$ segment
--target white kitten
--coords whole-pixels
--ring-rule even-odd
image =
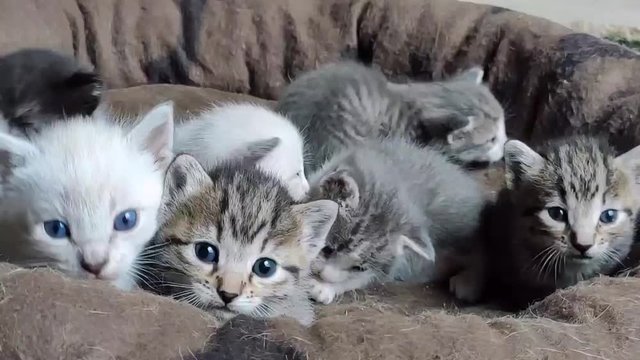
[[[157,228],[157,213],[160,205],[163,188],[164,173],[172,157],[173,129],[173,105],[165,102],[148,112],[137,125],[127,130],[102,114],[89,117],[77,117],[55,122],[44,128],[29,141],[7,134],[0,134],[0,158],[5,160],[0,167],[1,174],[5,177],[1,213],[0,261],[9,261],[26,267],[49,266],[76,277],[87,277],[107,280],[122,289],[134,287],[134,261]]]
[[[176,153],[187,153],[193,156],[208,170],[213,168],[220,162],[231,158],[248,156],[259,158],[257,166],[266,172],[270,172],[283,181],[291,196],[296,200],[303,200],[309,188],[304,172],[304,164],[303,139],[295,126],[286,118],[264,107],[253,104],[230,104],[212,109],[183,124],[176,126],[174,147]]]

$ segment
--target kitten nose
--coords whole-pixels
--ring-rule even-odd
[[[321,251],[324,256],[327,257],[331,256],[334,252],[334,250],[333,248],[329,246],[326,246],[322,248]]]
[[[86,271],[95,275],[98,276],[104,267],[106,265],[107,261],[106,259],[100,262],[92,263],[87,262],[83,257],[80,262],[81,267]]]
[[[223,290],[218,289],[217,292],[222,301],[225,303],[226,306],[228,304],[235,299],[238,295],[239,294],[229,293]]]
[[[592,247],[592,244],[581,244],[577,242],[572,242],[572,246],[584,256],[588,250]]]

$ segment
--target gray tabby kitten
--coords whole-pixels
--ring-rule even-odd
[[[308,172],[315,170],[341,148],[371,136],[394,135],[406,136],[420,144],[439,145],[455,159],[465,162],[493,162],[502,158],[502,148],[506,139],[504,111],[489,89],[482,84],[483,70],[475,67],[451,79],[440,82],[425,82],[406,84],[396,84],[389,82],[379,70],[356,63],[347,61],[328,65],[300,76],[285,89],[275,109],[289,117],[307,138],[309,159]]]
[[[549,142],[536,152],[520,141],[512,140],[505,144],[506,186],[492,215],[492,224],[490,236],[490,255],[495,258],[490,284],[494,293],[509,307],[522,308],[560,288],[571,286],[582,280],[602,274],[610,274],[628,254],[633,241],[634,221],[639,204],[637,189],[639,176],[640,146],[616,157],[612,148],[604,141],[590,137],[578,136]]]
[[[221,164],[208,174],[192,156],[184,154],[177,157],[170,166],[165,179],[164,208],[161,215],[162,224],[153,245],[149,247],[140,260],[151,283],[145,285],[155,291],[212,311],[223,320],[242,314],[262,318],[288,315],[307,325],[313,321],[314,315],[309,296],[310,261],[315,258],[325,244],[325,239],[336,217],[338,205],[332,201],[322,200],[301,204],[295,203],[279,180],[255,167],[255,159],[250,162]]]
[[[461,300],[474,301],[480,296],[484,279],[482,245],[476,238],[484,203],[482,192],[478,184],[458,166],[449,162],[437,151],[416,146],[403,139],[384,138],[366,140],[337,154],[311,177],[311,199],[334,199],[340,206],[337,219],[327,239],[327,245],[311,267],[317,276],[312,295],[318,302],[329,303],[337,296],[347,291],[364,287],[373,281],[399,280],[423,282],[449,280],[450,290]]]

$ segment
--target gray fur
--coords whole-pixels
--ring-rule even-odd
[[[404,84],[395,84],[387,81],[386,77],[379,71],[354,62],[343,62],[328,65],[300,76],[286,88],[275,109],[290,118],[306,137],[307,153],[310,157],[307,170],[314,171],[341,148],[369,137],[381,135],[394,135],[407,136],[421,144],[441,145],[453,158],[466,162],[495,161],[502,157],[502,146],[506,140],[504,129],[504,111],[489,89],[476,81],[483,72],[477,67],[447,81]]]
[[[341,205],[338,217],[327,240],[327,247],[313,266],[321,280],[316,286],[316,298],[323,302],[329,302],[342,292],[364,286],[371,281],[392,279],[426,281],[445,280],[456,273],[463,274],[461,267],[468,257],[479,254],[475,238],[484,201],[479,185],[458,166],[449,162],[437,151],[416,146],[402,139],[385,138],[366,140],[337,154],[311,177],[311,199],[331,199]],[[452,290],[466,300],[475,300],[479,291],[470,287],[482,285],[482,265],[474,261],[473,278],[456,285],[456,278],[451,281]],[[435,270],[432,261],[435,256]]]
[[[517,306],[524,306],[557,289],[573,285],[579,281],[603,274],[610,274],[629,252],[633,240],[634,222],[638,207],[638,199],[636,179],[640,147],[616,158],[613,149],[603,140],[590,137],[578,136],[551,142],[541,147],[537,152],[518,141],[508,141],[505,147],[506,179],[507,187],[499,199],[497,209],[494,213],[490,237],[492,248],[490,253],[498,258],[492,262],[495,266],[492,282],[498,286],[523,295],[521,299],[513,299]],[[616,222],[608,223],[601,221],[601,213],[612,208],[618,213]],[[566,215],[562,217],[557,216],[557,209],[548,210],[555,207],[563,209]],[[513,290],[523,288],[531,291]]]
[[[161,216],[162,224],[154,242],[141,257],[140,264],[147,264],[145,272],[153,283],[145,284],[155,291],[212,311],[221,318],[229,318],[239,313],[260,318],[288,315],[307,325],[315,318],[308,296],[310,261],[317,256],[335,219],[338,206],[334,202],[323,200],[301,204],[296,204],[278,179],[244,162],[223,163],[208,174],[192,156],[184,154],[176,158],[167,172],[165,183],[165,206]],[[278,268],[273,277],[261,278],[252,271],[254,262],[264,257],[276,260]],[[196,256],[197,244],[205,242],[218,248],[219,260],[214,263],[205,263]],[[227,303],[223,300],[224,293],[238,295]]]

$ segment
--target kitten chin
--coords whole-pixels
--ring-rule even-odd
[[[612,275],[629,253],[633,242],[635,217],[639,205],[637,187],[634,182],[640,157],[640,146],[618,156],[603,139],[581,136],[553,140],[535,151],[520,141],[510,140],[505,147],[506,188],[500,193],[496,205],[490,215],[488,241],[492,267],[489,285],[493,297],[509,308],[520,309],[558,289],[574,285],[581,281],[600,275]]]
[[[289,316],[308,326],[315,316],[309,298],[309,266],[325,243],[325,238],[335,219],[338,205],[330,201],[318,201],[306,203],[296,203],[278,179],[256,167],[255,162],[238,161],[222,163],[207,173],[195,158],[183,153],[177,157],[167,171],[161,217],[162,223],[155,239],[142,256],[143,273],[148,274],[151,281],[144,281],[140,284],[150,290],[194,305],[212,312],[223,320],[237,314],[243,314],[259,318]]]
[[[15,236],[0,238],[0,260],[28,267],[50,266],[74,277],[103,279],[123,288],[131,287],[131,276],[140,275],[132,263],[156,231],[158,210],[161,202],[164,172],[172,156],[173,108],[170,104],[161,104],[147,113],[133,128],[125,129],[111,119],[100,117],[78,117],[52,123],[44,127],[29,140],[8,134],[0,134],[0,158],[10,159],[1,165],[0,172],[6,174],[0,210],[3,231],[10,229]]]
[[[290,118],[307,140],[305,144],[310,159],[305,166],[307,172],[314,171],[341,149],[367,138],[383,136],[399,136],[406,137],[422,145],[437,145],[443,147],[448,155],[463,163],[472,162],[494,162],[502,159],[502,149],[506,139],[504,110],[487,86],[482,84],[483,71],[478,68],[472,68],[445,81],[399,84],[389,81],[381,71],[353,62],[346,61],[327,65],[299,76],[285,89],[275,109]]]
[[[312,267],[315,278],[312,295],[318,302],[329,303],[344,292],[365,287],[374,282],[396,281],[425,282],[447,282],[452,292],[460,299],[471,302],[479,300],[484,282],[484,261],[481,242],[476,238],[484,202],[479,185],[459,167],[449,162],[437,151],[427,148],[421,148],[402,139],[366,140],[337,154],[311,177],[310,199],[329,199],[340,204],[339,214],[327,239],[327,245],[313,262]]]
[[[175,140],[177,153],[187,153],[193,156],[208,170],[225,161],[246,161],[251,162],[258,157],[257,166],[279,178],[296,202],[304,199],[309,188],[304,168],[303,138],[293,124],[285,117],[262,106],[251,104],[230,104],[212,108],[177,126]]]

